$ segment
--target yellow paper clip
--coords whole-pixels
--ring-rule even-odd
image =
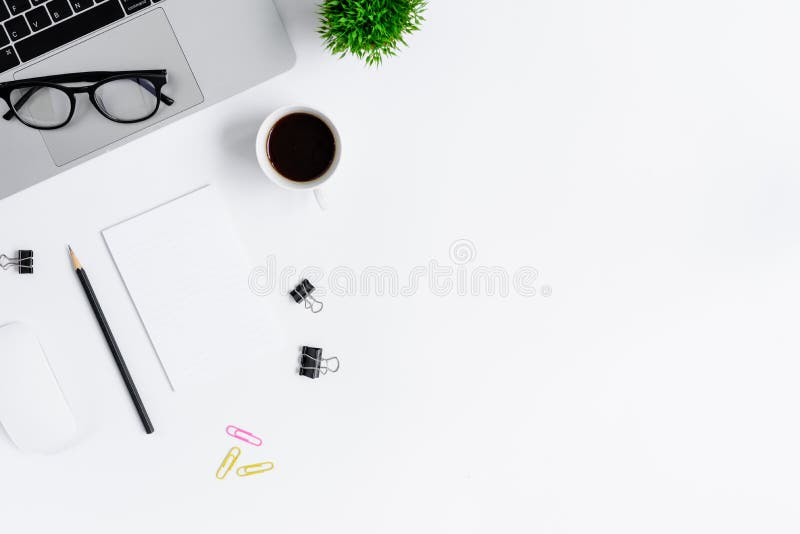
[[[219,467],[216,473],[216,478],[220,480],[224,479],[233,467],[241,453],[241,450],[237,447],[232,447],[228,452]]]
[[[271,470],[275,467],[273,462],[262,462],[264,463],[254,464],[239,467],[237,470],[237,475],[241,477],[254,475],[266,472]]]

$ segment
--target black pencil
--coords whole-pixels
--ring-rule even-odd
[[[99,303],[86,273],[72,249],[68,247],[72,264],[84,290],[98,322],[121,375],[147,434],[153,433],[154,429],[135,385]]]

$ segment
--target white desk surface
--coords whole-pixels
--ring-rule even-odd
[[[800,294],[799,210],[800,78],[797,2],[647,1],[435,1],[411,47],[377,71],[328,56],[315,33],[314,1],[280,0],[280,7],[299,57],[293,71],[0,203],[0,247],[35,249],[36,275],[0,274],[0,323],[23,319],[37,330],[79,422],[81,440],[69,451],[53,457],[23,456],[0,433],[0,529],[4,532],[132,533],[147,532],[533,532],[550,533],[797,532],[800,465],[797,311]],[[315,317],[273,292],[291,348],[205,390],[171,392],[99,233],[103,227],[208,182],[216,184],[231,210],[255,266],[273,256],[279,269],[394,267],[404,281],[415,266],[452,265],[449,248],[456,239],[470,239],[477,255],[466,267],[499,266],[512,274],[523,265],[538,269],[537,296],[437,295],[424,283],[413,296],[331,295],[324,313]],[[331,210],[319,213],[311,196],[279,190],[259,174],[251,144],[258,124],[272,109],[288,103],[306,103],[329,112],[342,131],[345,150],[339,174],[327,189]],[[67,242],[81,255],[158,431],[145,437],[65,255]],[[244,451],[250,459],[274,459],[278,468],[268,475],[217,482],[213,471],[232,442],[223,432],[229,422],[254,430],[266,439],[262,452]],[[313,344],[342,357],[341,373],[313,382],[293,375],[297,344]],[[213,251],[208,260],[223,262],[225,251]]]

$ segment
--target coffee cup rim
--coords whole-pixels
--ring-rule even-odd
[[[339,163],[341,152],[341,142],[338,130],[328,116],[320,110],[303,105],[288,105],[277,109],[268,115],[261,125],[256,138],[255,147],[257,160],[263,173],[277,185],[286,189],[295,190],[311,190],[317,188],[330,179]],[[333,160],[325,173],[311,181],[303,182],[293,181],[279,173],[269,160],[266,143],[270,132],[275,124],[284,117],[293,113],[307,113],[316,117],[323,121],[333,134],[335,144],[335,148]]]

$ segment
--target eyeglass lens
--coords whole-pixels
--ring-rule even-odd
[[[153,114],[158,106],[157,90],[150,80],[142,78],[126,78],[109,81],[101,85],[96,89],[95,96],[98,105],[107,114],[117,120],[124,121],[133,121],[142,120]]]
[[[68,94],[60,89],[44,86],[34,86],[32,87],[22,87],[13,89],[10,94],[10,99],[20,120],[31,126],[48,128],[63,125],[69,118],[71,110],[71,102]]]

